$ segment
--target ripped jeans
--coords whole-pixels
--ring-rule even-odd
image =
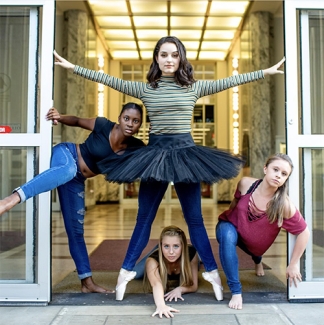
[[[22,202],[41,193],[57,188],[60,201],[61,209],[68,238],[70,253],[75,263],[79,279],[83,279],[92,275],[88,255],[84,238],[84,226],[85,204],[84,194],[85,190],[85,178],[79,170],[78,159],[76,145],[72,143],[62,143],[54,146],[52,154],[50,168],[46,170],[15,190],[20,196]]]

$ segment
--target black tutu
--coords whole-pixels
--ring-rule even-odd
[[[203,146],[196,145],[193,140],[191,134],[187,133],[186,134],[156,135],[150,135],[149,144],[145,147],[127,149],[122,155],[116,155],[107,158],[97,163],[98,167],[103,175],[104,173],[108,181],[119,183],[131,183],[138,179],[142,181],[153,181],[194,183],[204,182],[210,184],[215,183],[223,179],[230,179],[238,175],[244,163],[242,158],[227,151]]]

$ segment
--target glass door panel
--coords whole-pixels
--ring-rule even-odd
[[[0,158],[0,199],[10,195],[13,189],[23,184],[48,167],[51,153],[51,124],[46,121],[44,117],[52,102],[53,46],[54,20],[54,0],[45,0],[33,1],[31,6],[26,0],[9,1],[3,0],[0,6]],[[0,216],[0,304],[31,302],[46,304],[50,299],[50,193],[45,193],[16,206]],[[46,30],[43,34],[44,21],[46,21]]]
[[[317,281],[324,281],[324,221],[323,223],[324,208],[324,149],[311,149],[312,191],[312,236],[311,251],[312,257],[307,274],[307,279],[311,279]]]
[[[28,67],[30,23],[31,14],[37,19],[36,12],[30,12],[30,8],[26,7],[0,7],[0,36],[1,40],[0,51],[1,51],[0,62],[1,67],[0,74],[0,103],[1,107],[0,114],[0,120],[3,127],[10,127],[5,132],[18,133],[27,133],[27,112],[28,88]]]
[[[0,283],[32,283],[34,280],[33,270],[35,266],[34,264],[33,253],[35,245],[34,238],[35,238],[34,215],[32,207],[33,205],[33,199],[32,201],[16,206],[8,212],[0,216]],[[29,157],[28,151],[31,149],[21,147],[17,148],[4,147],[0,149],[0,165],[1,173],[0,177],[1,187],[0,192],[1,198],[9,194],[14,188],[26,182],[27,176],[27,170],[28,160],[33,160],[33,157]]]
[[[309,63],[310,71],[309,69],[310,83],[310,110],[311,130],[311,134],[324,134],[324,94],[323,90],[324,74],[324,62],[323,58],[324,50],[324,42],[323,38],[324,34],[324,10],[312,10],[305,12],[301,12],[301,19],[307,21],[302,23],[302,26],[308,25],[309,43]]]
[[[288,288],[288,296],[290,300],[324,300],[324,229],[323,225],[324,139],[323,125],[324,119],[324,98],[322,88],[324,77],[324,5],[323,1],[285,1],[285,30],[289,36],[285,38],[286,58],[286,73],[287,87],[286,91],[287,137],[287,152],[294,162],[295,168],[290,180],[290,196],[303,215],[308,225],[311,235],[305,252],[301,259],[300,268],[303,278],[303,282],[299,284],[297,288],[293,286]],[[294,246],[295,236],[289,235],[288,242],[289,258]]]
[[[36,60],[36,44],[30,44],[30,38],[31,28],[38,23],[38,9],[26,7],[0,7],[2,14],[0,20],[0,31],[2,41],[0,47],[0,64],[2,68],[0,79],[2,84],[0,98],[0,122],[8,134],[35,133],[35,110],[28,112],[29,68],[29,58],[31,54],[32,59]],[[21,281],[32,282],[34,278],[32,272],[34,265],[30,252],[32,251],[34,234],[33,214],[27,214],[31,217],[26,219],[26,204],[17,206],[0,217],[1,236],[0,275],[0,281],[11,282]],[[0,152],[1,180],[0,197],[6,197],[13,189],[26,182],[27,176],[27,166],[33,166],[33,148],[2,148]],[[35,102],[35,90],[30,92],[30,102]],[[30,81],[35,85],[36,79]],[[35,54],[30,53],[31,47]],[[31,227],[25,227],[28,222]],[[34,176],[30,173],[29,177]]]

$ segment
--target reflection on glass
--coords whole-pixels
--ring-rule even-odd
[[[15,133],[27,133],[27,112],[28,88],[28,64],[29,42],[29,8],[17,7],[3,7],[0,16],[0,82],[0,126],[6,126],[6,132]],[[28,130],[30,132],[35,130]]]
[[[324,68],[324,63],[323,59],[324,51],[324,40],[323,36],[324,32],[324,10],[309,11],[309,46],[310,70],[311,112],[311,130],[312,134],[324,134],[324,94],[323,90]]]
[[[324,224],[323,220],[324,210],[324,149],[314,149],[311,156],[312,166],[312,235],[313,239],[312,248],[313,260],[312,258],[313,266],[313,278],[324,278]]]
[[[8,212],[0,216],[0,280],[23,280],[27,277],[25,273],[26,267],[26,212],[25,214],[26,204],[21,204],[16,206]],[[2,198],[10,195],[13,189],[26,182],[26,162],[27,150],[23,149],[7,148],[0,148],[0,197]]]

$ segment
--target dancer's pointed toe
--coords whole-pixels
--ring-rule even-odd
[[[128,282],[135,278],[136,274],[136,272],[134,271],[129,271],[122,269],[121,268],[118,278],[118,282],[116,288],[116,300],[120,300],[119,301],[123,300],[124,294],[125,293]]]
[[[221,285],[221,280],[218,271],[214,271],[212,272],[203,272],[202,275],[204,279],[212,284],[216,299],[216,300],[221,301],[223,300],[223,288]]]

